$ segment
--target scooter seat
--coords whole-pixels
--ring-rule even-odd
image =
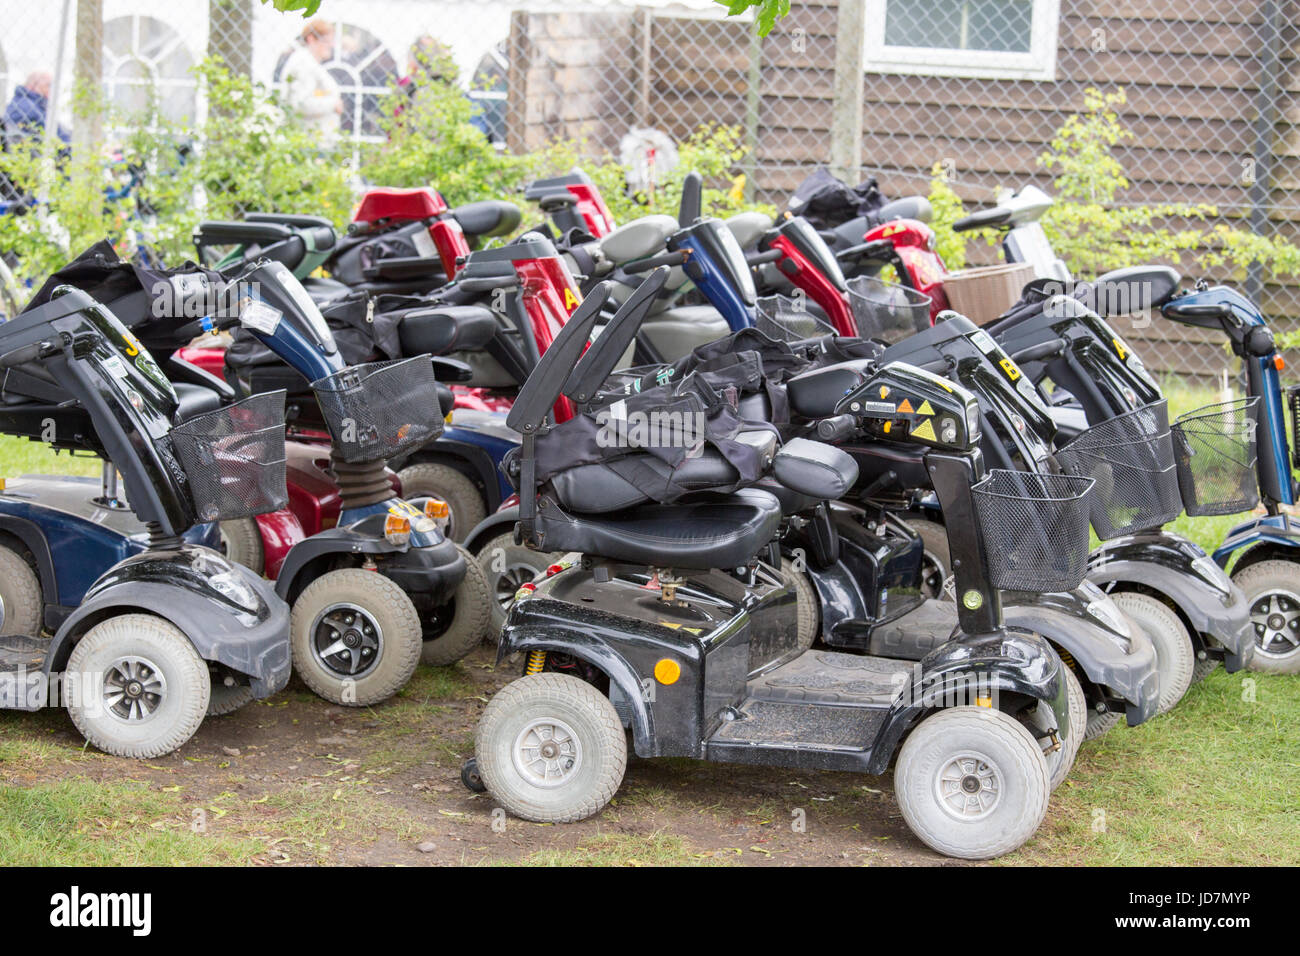
[[[872,359],[859,359],[828,365],[793,377],[786,384],[788,398],[791,409],[805,418],[818,419],[833,416],[837,406],[847,393],[862,383],[876,364]]]
[[[852,456],[838,448],[825,443],[796,437],[786,443],[773,460],[773,474],[777,480],[793,491],[818,500],[839,500],[857,481],[859,470]]]
[[[663,252],[666,239],[679,228],[677,220],[665,215],[651,215],[635,220],[617,228],[600,241],[600,249],[604,256],[616,264],[620,264],[647,257]]]
[[[497,323],[490,309],[478,306],[442,306],[435,308],[414,309],[401,316],[398,326],[399,340],[403,355],[410,356],[423,354],[440,355],[455,351],[471,351],[483,349],[497,333]]]
[[[564,552],[575,551],[595,557],[665,569],[700,570],[744,566],[777,536],[781,518],[781,506],[775,497],[763,491],[745,489],[729,495],[704,493],[670,504],[648,504],[606,515],[577,515],[564,512],[553,500],[545,497],[540,501],[536,525],[543,550]]]
[[[739,473],[722,455],[712,448],[705,448],[699,455],[685,459],[675,470],[661,459],[647,453],[636,456],[637,466],[646,476],[639,482],[632,482],[615,463],[593,463],[566,469],[550,478],[551,489],[557,501],[564,507],[587,514],[605,514],[648,503],[654,500],[642,487],[648,481],[660,481],[666,485],[670,476],[677,485],[693,492],[712,491],[733,486],[739,479]],[[758,449],[766,462],[777,454],[777,436],[774,429],[760,428],[741,432],[737,439]]]
[[[744,212],[731,217],[725,220],[724,224],[732,233],[741,249],[748,249],[756,244],[762,235],[773,227],[773,219],[765,214],[757,212]]]
[[[518,206],[510,202],[501,200],[485,200],[461,205],[452,209],[451,213],[464,232],[471,236],[488,237],[502,235],[512,232],[520,223],[522,214]]]
[[[772,494],[778,501],[784,516],[789,516],[812,510],[819,503],[821,499],[806,495],[789,488],[772,476],[767,476],[751,487]]]
[[[213,389],[201,385],[178,382],[172,382],[179,401],[178,409],[174,414],[174,423],[179,424],[205,413],[218,410],[223,406],[220,394]]]

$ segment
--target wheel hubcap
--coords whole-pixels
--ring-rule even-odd
[[[495,591],[497,599],[503,610],[509,607],[520,587],[524,584],[532,581],[537,573],[537,569],[521,562],[511,564],[497,576]]]
[[[383,652],[383,632],[377,621],[363,609],[351,604],[343,603],[329,606],[317,616],[312,627],[312,651],[318,663],[334,674],[355,679],[364,676],[376,667]]]
[[[543,718],[528,724],[516,738],[513,750],[513,763],[520,775],[532,785],[548,789],[559,787],[572,779],[580,770],[583,758],[581,745],[571,728],[565,722],[552,718]]]
[[[1259,596],[1251,607],[1251,621],[1254,629],[1257,653],[1272,657],[1286,657],[1300,650],[1300,597],[1288,591],[1271,591]]]
[[[166,680],[160,669],[147,658],[131,656],[120,658],[111,663],[105,672],[102,699],[106,710],[119,719],[128,722],[141,722],[149,719],[156,714],[166,694]]]
[[[955,584],[945,573],[945,569],[940,561],[927,550],[923,555],[921,574],[921,590],[924,597],[939,599],[947,597],[955,598]]]
[[[985,816],[994,810],[1000,802],[1002,790],[1002,781],[997,769],[982,756],[974,754],[964,754],[954,757],[942,766],[936,778],[936,792],[940,805],[952,816],[964,822]]]

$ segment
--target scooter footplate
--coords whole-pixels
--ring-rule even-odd
[[[919,660],[931,651],[949,641],[958,625],[956,604],[929,599],[903,615],[879,625],[872,631],[870,650],[874,654],[907,660]]]
[[[749,744],[765,748],[858,751],[867,750],[873,742],[886,713],[883,709],[829,706],[806,703],[789,703],[749,699],[738,708],[746,717],[724,723],[712,737],[709,743],[730,744]]]
[[[753,680],[748,687],[749,697],[754,700],[783,701],[865,707],[888,707],[906,684],[912,672],[912,665],[906,662],[828,651],[808,651],[788,663]]]
[[[43,667],[50,642],[46,639],[15,635],[8,635],[0,638],[0,673],[12,673],[20,670],[37,671]]]

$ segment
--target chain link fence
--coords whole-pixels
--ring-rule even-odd
[[[1295,0],[1133,0],[1118,6],[1083,0],[799,0],[768,38],[758,39],[747,19],[729,18],[710,0],[655,2],[500,0],[443,3],[424,0],[325,0],[318,15],[333,26],[332,46],[323,59],[340,92],[336,132],[352,140],[383,139],[377,123],[417,44],[450,56],[488,134],[510,151],[533,150],[557,138],[583,141],[589,153],[620,157],[636,179],[672,161],[674,147],[705,123],[736,127],[749,151],[742,167],[751,196],[779,207],[816,165],[826,165],[853,182],[874,174],[888,198],[927,192],[937,163],[970,210],[993,200],[996,189],[1032,184],[1051,192],[1052,177],[1039,160],[1056,133],[1082,108],[1086,88],[1126,91],[1119,116],[1129,135],[1111,148],[1129,182],[1116,204],[1205,203],[1215,206],[1215,222],[1300,245],[1300,205],[1293,192],[1300,146],[1295,59],[1300,16]],[[266,84],[281,82],[309,22],[249,0],[0,0],[7,30],[0,38],[0,92],[13,111],[21,88],[46,87],[62,125],[48,135],[91,136],[73,120],[68,97],[78,81],[98,79],[114,102],[131,109],[155,97],[165,115],[183,125],[203,114],[193,68],[211,53]],[[1156,319],[1123,328],[1154,369],[1213,379],[1233,363],[1218,338]],[[1283,331],[1300,321],[1300,277],[1253,268],[1241,281]],[[971,262],[993,262],[996,247],[971,243]]]

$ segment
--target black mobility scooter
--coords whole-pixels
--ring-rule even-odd
[[[764,490],[691,494],[669,504],[604,502],[599,482],[587,483],[580,512],[553,481],[537,481],[549,437],[569,437],[573,423],[550,429],[546,414],[562,393],[582,404],[614,367],[644,301],[639,289],[582,355],[608,287],[600,285],[588,296],[530,376],[508,418],[524,439],[511,471],[522,493],[518,535],[531,548],[566,554],[539,580],[522,586],[500,637],[499,658],[526,653],[526,675],[502,689],[484,710],[466,783],[481,783],[509,812],[534,821],[569,822],[597,813],[617,791],[625,771],[628,729],[639,756],[686,756],[721,762],[882,773],[896,756],[895,788],[906,820],[919,837],[939,852],[963,858],[990,858],[1012,851],[1032,836],[1046,812],[1050,783],[1044,754],[1069,733],[1069,714],[1062,663],[1040,636],[1004,627],[999,593],[990,581],[974,486],[983,479],[975,399],[965,390],[901,363],[882,368],[840,402],[839,411],[868,432],[907,435],[913,422],[880,392],[928,403],[947,425],[929,444],[927,464],[947,514],[960,601],[960,623],[953,638],[916,663],[809,648],[798,640],[795,595],[777,574],[780,503]],[[815,442],[777,452],[771,469],[788,488],[819,499],[830,498],[855,468],[849,456]],[[1037,739],[1024,715],[1046,709]]]
[[[0,552],[9,592],[24,595],[0,623],[0,669],[6,706],[29,710],[62,702],[87,740],[108,753],[145,759],[172,752],[190,738],[221,693],[263,698],[284,687],[290,674],[289,611],[270,584],[215,551],[182,541],[181,535],[194,525],[282,508],[285,500],[284,393],[260,396],[227,408],[186,418],[174,388],[135,338],[104,305],[66,285],[48,302],[0,325],[0,432],[101,455],[121,474],[121,491],[150,534],[147,549],[109,567],[89,586],[77,607],[61,606],[63,555],[54,554],[53,540],[75,548],[67,532],[72,518],[33,500],[26,518],[11,509],[0,535]],[[77,523],[92,552],[100,545],[82,521]],[[124,505],[115,500],[102,503],[106,512]]]

